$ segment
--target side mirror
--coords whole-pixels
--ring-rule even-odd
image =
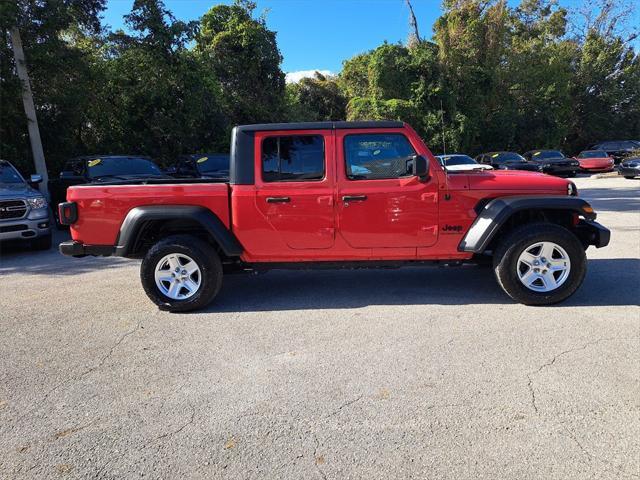
[[[42,175],[38,174],[32,174],[30,177],[29,183],[32,185],[36,185],[42,182],[44,180],[43,179]]]
[[[428,160],[424,157],[420,155],[413,155],[408,162],[407,170],[411,175],[419,177],[421,180],[425,180],[428,176],[429,169]]]

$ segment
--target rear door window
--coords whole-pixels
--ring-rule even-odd
[[[325,174],[325,155],[324,140],[321,135],[291,135],[289,136],[275,136],[265,138],[262,144],[262,176],[264,182],[299,181],[319,181],[323,179]]]

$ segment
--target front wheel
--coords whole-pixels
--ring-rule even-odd
[[[160,241],[150,248],[142,262],[140,274],[143,287],[147,295],[160,309],[175,312],[183,312],[203,308],[213,300],[221,288],[223,273],[221,261],[216,251],[206,242],[194,236],[188,235],[173,235]]]
[[[535,223],[518,227],[506,236],[496,249],[493,261],[494,270],[498,283],[511,298],[526,305],[549,305],[561,302],[573,294],[582,283],[587,269],[586,253],[580,241],[572,232],[558,225],[546,223]]]

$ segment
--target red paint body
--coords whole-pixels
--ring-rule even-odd
[[[599,172],[606,172],[614,170],[614,161],[611,157],[605,156],[606,157],[590,158],[583,158],[573,157],[580,163],[580,167],[583,171],[596,173]]]
[[[256,132],[254,163],[256,168],[255,185],[201,184],[79,186],[69,188],[67,200],[78,204],[78,221],[70,228],[73,239],[88,245],[115,245],[123,219],[132,208],[147,205],[197,205],[211,209],[231,230],[245,249],[241,259],[247,262],[293,262],[316,261],[469,259],[473,254],[458,251],[458,244],[476,217],[475,206],[482,199],[511,195],[566,195],[569,181],[533,172],[492,170],[447,174],[414,130],[407,127],[369,130],[309,130]],[[429,160],[429,178],[423,181],[416,177],[376,180],[349,180],[346,175],[343,145],[344,135],[359,133],[403,133],[417,152]],[[261,141],[264,137],[283,134],[304,135],[308,134],[323,135],[325,146],[326,175],[322,181],[280,182],[263,182],[261,178]],[[290,203],[266,203],[266,197],[290,196]],[[367,195],[367,201],[343,201],[344,195]]]

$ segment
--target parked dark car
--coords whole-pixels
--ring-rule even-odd
[[[614,163],[618,164],[630,157],[635,156],[640,150],[640,141],[634,140],[628,140],[624,141],[604,141],[596,144],[589,147],[589,150],[601,150],[606,152],[608,156],[614,159]]]
[[[180,178],[206,178],[213,179],[228,180],[229,176],[230,155],[221,153],[205,153],[201,154],[190,154],[181,156],[174,167],[166,170],[166,172],[175,177]]]
[[[560,150],[532,150],[523,154],[523,157],[528,161],[535,162],[540,165],[542,172],[553,175],[574,177],[580,169],[580,164],[577,160],[566,157]]]
[[[49,207],[45,197],[34,187],[43,180],[41,175],[31,175],[29,181],[25,180],[9,161],[0,160],[0,242],[19,241],[29,241],[32,248],[45,251],[51,247],[52,237],[50,226]]]
[[[145,178],[169,179],[171,177],[164,173],[158,165],[150,158],[143,156],[115,155],[95,155],[77,157],[67,161],[58,179],[52,179],[49,183],[49,189],[52,204],[56,205],[66,200],[67,187],[88,183],[112,182],[117,180],[126,181]],[[57,212],[54,212],[56,216],[57,222]]]
[[[490,152],[481,154],[476,157],[476,161],[483,164],[491,165],[494,169],[509,170],[542,171],[541,165],[536,162],[527,161],[526,159],[516,152],[502,151]]]
[[[618,173],[628,179],[632,179],[637,176],[640,176],[640,156],[634,157],[620,163],[618,167]]]

